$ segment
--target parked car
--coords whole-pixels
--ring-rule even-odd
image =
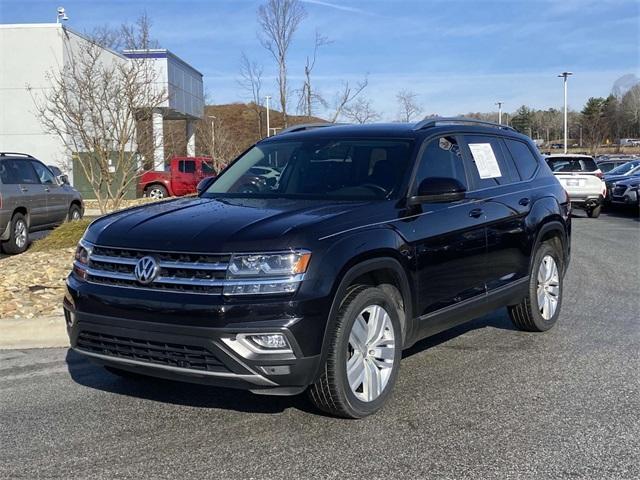
[[[29,233],[52,228],[68,220],[79,220],[84,214],[84,205],[80,193],[65,182],[61,176],[56,177],[50,169],[41,162],[28,154],[3,152],[0,155],[0,243],[5,253],[14,254],[25,252],[29,244]]]
[[[572,207],[584,209],[589,217],[596,218],[600,215],[602,204],[606,194],[606,186],[603,180],[604,175],[597,165],[593,157],[587,155],[569,154],[547,155],[546,161],[553,173],[567,191],[571,200]]]
[[[625,163],[625,164],[611,171],[605,175],[605,180],[607,191],[606,200],[608,204],[612,199],[612,192],[618,182],[626,180],[640,177],[640,160],[638,160]]]
[[[171,196],[182,196],[195,193],[198,183],[204,178],[210,176],[214,176],[215,172],[211,165],[211,157],[173,157],[169,162],[167,171],[152,171],[146,172],[141,176],[137,186],[138,196],[144,196],[156,199],[165,198]]]
[[[612,170],[629,162],[629,158],[611,158],[606,160],[597,161],[597,165],[600,170],[605,174],[606,174]]]
[[[514,325],[526,331],[546,331],[558,321],[563,295],[563,277],[569,264],[571,227],[569,196],[544,163],[531,139],[506,126],[465,119],[427,119],[416,124],[296,126],[261,141],[245,152],[215,179],[201,181],[199,197],[142,206],[101,217],[91,225],[79,243],[63,306],[72,348],[118,375],[141,374],[191,382],[242,388],[264,394],[293,395],[308,390],[312,401],[321,409],[339,416],[359,419],[382,408],[397,381],[402,351],[417,341],[507,305]],[[268,165],[276,157],[283,168],[278,183],[264,183],[259,192],[245,193],[240,180],[253,168]]]
[[[640,196],[639,192],[640,182],[640,175],[633,176],[624,180],[620,180],[612,184],[610,200],[612,204],[630,206],[635,206],[640,207]]]

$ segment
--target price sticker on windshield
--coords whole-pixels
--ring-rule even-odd
[[[502,176],[500,168],[491,144],[489,143],[470,143],[469,146],[470,149],[481,179],[494,178]]]

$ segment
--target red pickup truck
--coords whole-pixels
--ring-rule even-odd
[[[156,199],[164,198],[170,196],[181,196],[195,193],[197,185],[202,179],[216,174],[211,165],[211,157],[173,157],[170,161],[167,171],[152,171],[146,172],[140,177],[137,188],[138,196],[144,196]]]

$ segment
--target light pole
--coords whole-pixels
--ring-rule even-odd
[[[216,117],[212,115],[208,115],[211,120],[212,128],[212,151],[211,149],[212,157],[215,165],[216,160],[215,155],[215,123]]]
[[[557,76],[563,78],[564,90],[564,153],[567,154],[568,144],[568,118],[567,95],[567,78],[572,75],[572,72],[567,72],[565,71]]]
[[[498,116],[499,114],[498,123],[501,124],[502,124],[502,106],[504,102],[500,101],[499,101],[494,104],[498,106]]]
[[[70,18],[67,15],[64,7],[59,7],[57,9],[57,13],[56,22],[58,25],[61,21],[66,21]]]
[[[266,104],[266,113],[267,133],[267,137],[271,136],[270,135],[270,105],[269,103],[271,96],[265,96]]]

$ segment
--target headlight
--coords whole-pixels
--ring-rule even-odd
[[[232,256],[227,271],[227,282],[224,288],[224,295],[242,295],[265,294],[292,293],[296,291],[303,278],[309,264],[311,253],[307,251],[290,251],[290,252],[259,254],[236,254]]]
[[[81,239],[77,247],[75,254],[75,260],[73,266],[73,272],[79,277],[83,279],[87,279],[87,274],[86,269],[87,269],[92,248],[91,244]]]

